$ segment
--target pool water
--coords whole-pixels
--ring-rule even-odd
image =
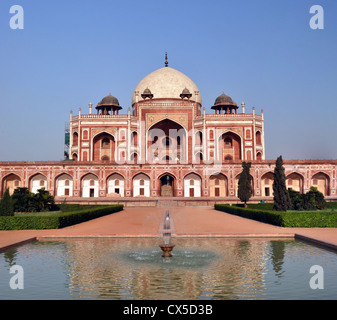
[[[38,241],[21,246],[0,254],[0,299],[126,299],[135,300],[180,299],[184,300],[233,299],[337,299],[337,256],[336,252],[295,240],[237,239],[213,238],[209,239],[191,238],[172,238],[175,245],[172,258],[161,258],[160,239],[146,238],[136,239],[96,238],[94,239],[62,239],[58,241]],[[12,289],[10,285],[11,278],[19,274],[10,273],[10,268],[15,265],[22,266],[24,289]],[[309,271],[314,264],[322,267],[323,275],[319,280],[323,283],[324,289],[311,289],[310,279],[316,275]]]

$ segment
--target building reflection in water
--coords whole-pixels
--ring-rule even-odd
[[[66,245],[68,274],[70,279],[70,290],[74,298],[123,299],[186,299],[190,300],[199,299],[226,299],[255,298],[263,294],[265,287],[264,277],[266,264],[266,259],[272,258],[275,273],[281,274],[284,248],[279,242],[272,242],[256,239],[227,239],[223,238],[211,239],[175,239],[176,248],[174,257],[169,260],[161,257],[161,252],[158,246],[159,239],[107,239],[97,239],[65,240]]]

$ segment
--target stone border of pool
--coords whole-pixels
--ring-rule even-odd
[[[337,250],[337,228],[283,228],[240,217],[217,211],[212,208],[191,208],[185,207],[183,208],[170,208],[170,213],[175,225],[175,228],[173,236],[179,238],[214,238],[218,237],[227,238],[262,238],[299,239],[326,247],[332,249]],[[142,208],[128,208],[120,212],[65,228],[56,230],[38,230],[0,231],[0,252],[4,252],[10,248],[24,244],[30,241],[65,238],[100,238],[113,237],[117,238],[146,237],[156,238],[160,237],[159,229],[160,223],[166,209],[140,207]]]

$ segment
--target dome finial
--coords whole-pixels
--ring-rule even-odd
[[[168,67],[168,63],[167,52],[165,54],[165,67]]]

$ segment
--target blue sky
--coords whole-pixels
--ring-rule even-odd
[[[213,113],[210,108],[217,96],[224,92],[240,105],[243,100],[246,105],[246,112],[251,112],[254,105],[258,114],[264,109],[265,121],[266,159],[274,159],[280,154],[285,159],[337,159],[337,103],[336,99],[337,69],[337,1],[328,0],[272,0],[166,1],[48,0],[0,0],[0,161],[41,160],[63,160],[64,125],[72,108],[76,115],[79,107],[87,114],[89,101],[96,105],[102,98],[110,93],[118,98],[125,114],[131,103],[132,92],[140,80],[151,72],[164,66],[164,54],[168,52],[169,66],[186,74],[198,85],[207,113]],[[24,30],[13,30],[9,28],[10,7],[16,4],[24,8]],[[324,30],[312,30],[309,26],[311,6],[319,4],[324,8]]]

